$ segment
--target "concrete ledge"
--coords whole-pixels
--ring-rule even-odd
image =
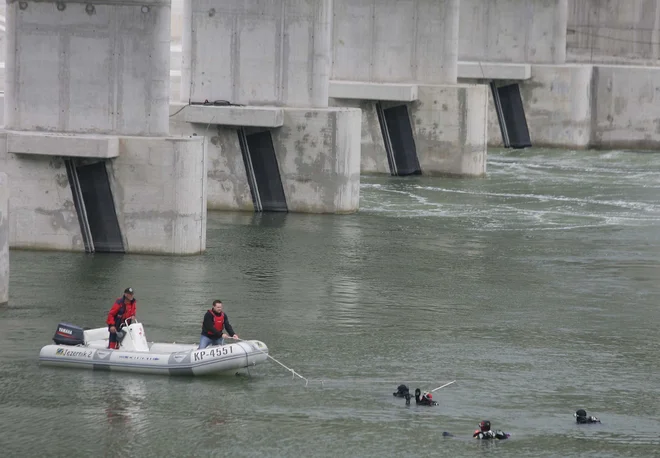
[[[376,83],[351,81],[331,80],[329,84],[329,98],[363,100],[374,100],[397,101],[409,102],[417,100],[418,94],[417,84]]]
[[[6,131],[7,137],[7,152],[17,154],[74,157],[99,158],[115,158],[119,156],[119,142],[117,137],[112,136],[55,133],[12,131]]]
[[[531,78],[531,65],[525,64],[496,63],[488,62],[480,62],[458,61],[458,78],[481,79],[523,80],[527,80]]]
[[[208,124],[234,126],[269,127],[269,128],[280,127],[283,125],[283,109],[276,107],[244,106],[216,106],[188,105],[180,104],[179,107],[185,107],[182,111],[183,120],[190,123]],[[170,107],[177,108],[175,104]]]

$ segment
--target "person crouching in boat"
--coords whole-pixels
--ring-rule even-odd
[[[240,339],[234,331],[229,321],[227,316],[223,311],[223,303],[219,300],[213,301],[212,309],[208,310],[204,316],[200,341],[199,349],[203,349],[211,345],[224,345],[224,339],[230,337],[236,339]],[[227,330],[227,334],[223,334],[223,329]]]
[[[424,392],[423,395],[421,391],[418,387],[415,391],[415,397],[417,406],[418,405],[437,406],[438,404],[437,402],[433,401],[432,394],[431,392]]]
[[[576,423],[581,424],[601,423],[600,422],[600,421],[597,417],[593,416],[588,416],[586,411],[583,409],[578,409],[574,414],[575,419],[576,417]]]
[[[107,321],[109,333],[109,349],[118,349],[119,347],[117,332],[119,330],[124,326],[125,322],[131,323],[136,314],[136,301],[133,289],[129,287],[125,289],[123,296],[117,299],[111,308],[108,315]]]
[[[486,440],[492,440],[496,439],[500,440],[507,439],[510,435],[499,430],[493,431],[491,429],[491,424],[489,420],[484,420],[479,423],[479,429],[475,430],[473,434],[473,438],[477,439]]]

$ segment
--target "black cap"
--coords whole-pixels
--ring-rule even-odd
[[[130,287],[129,287],[124,290],[125,295],[126,294],[132,294],[134,293],[132,288]]]

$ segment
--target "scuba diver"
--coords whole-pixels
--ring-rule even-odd
[[[415,391],[415,395],[416,405],[438,406],[438,402],[433,401],[431,392],[424,392],[423,395],[421,391],[418,387]],[[407,386],[402,384],[397,387],[397,391],[393,393],[393,396],[397,397],[406,398],[406,405],[410,405],[411,396],[409,390]]]
[[[397,392],[393,392],[393,396],[398,397],[402,397],[406,399],[406,405],[409,405],[411,397],[409,392],[409,388],[406,385],[402,384],[397,387]]]
[[[418,405],[437,406],[438,404],[437,402],[433,401],[431,392],[425,392],[422,394],[420,389],[418,387],[415,391],[415,397],[417,406]]]
[[[508,439],[511,435],[500,430],[491,431],[491,421],[485,420],[479,423],[479,429],[475,430],[473,434],[473,438],[483,440],[493,440],[495,439],[500,440]]]
[[[586,411],[583,409],[578,409],[574,414],[575,419],[576,417],[576,423],[581,424],[601,423],[599,419],[597,417],[593,416],[588,416]]]

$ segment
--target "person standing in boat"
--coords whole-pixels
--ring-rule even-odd
[[[240,339],[234,331],[227,316],[223,311],[223,303],[219,300],[213,300],[212,309],[208,310],[204,316],[200,341],[199,349],[203,349],[211,345],[223,345],[225,338],[231,337],[235,339]],[[227,334],[223,334],[223,329],[227,330]]]
[[[136,314],[136,301],[133,289],[130,287],[125,289],[123,296],[116,300],[109,312],[107,320],[110,335],[108,349],[118,349],[119,347],[117,332],[123,326],[125,321],[127,321],[129,325]]]

